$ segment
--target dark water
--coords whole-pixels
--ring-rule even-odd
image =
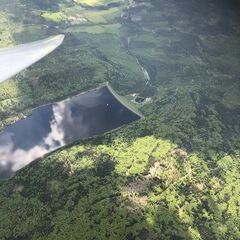
[[[0,179],[4,179],[9,177],[18,170],[31,162],[47,153],[81,138],[85,138],[100,134],[123,125],[139,119],[140,117],[123,106],[111,93],[106,86],[89,91],[63,101],[37,108],[33,111],[32,115],[23,120],[21,120],[10,126],[5,127],[3,132],[0,135]]]

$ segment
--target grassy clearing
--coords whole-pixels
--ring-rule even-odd
[[[74,26],[67,28],[65,32],[72,33],[78,33],[83,32],[93,34],[100,34],[104,33],[104,31],[103,27],[99,26]]]
[[[70,7],[64,8],[62,8],[64,12],[69,17],[77,17],[81,16],[89,21],[90,24],[104,24],[108,23],[108,24],[112,23],[116,23],[116,18],[120,17],[121,12],[125,5],[121,1],[120,4],[122,6],[116,7],[107,7],[108,4],[114,2],[114,3],[118,3],[118,1],[105,1],[107,0],[97,1],[94,0],[90,1],[82,1],[78,0],[80,1],[74,1],[81,4],[81,5],[76,4]],[[88,6],[96,7],[103,6],[101,7],[106,7],[108,8],[102,9],[91,8]]]
[[[99,24],[112,23],[115,19],[116,18],[120,16],[120,13],[119,8],[111,8],[107,10],[91,10],[76,6],[77,7],[69,8],[65,11],[63,12],[66,12],[68,16],[73,16],[80,15],[88,20],[92,24]],[[65,14],[61,13],[50,13],[48,12],[42,16],[49,20],[65,20],[66,17]]]
[[[114,2],[117,2],[113,0],[73,0],[77,3],[82,4],[90,6],[99,6],[107,4]]]
[[[119,34],[119,30],[121,26],[121,25],[117,23],[115,24],[98,25],[90,26],[74,26],[67,28],[66,32],[73,33],[86,32],[84,33],[99,34],[107,33],[114,34]]]
[[[84,8],[84,7],[76,5],[77,6],[72,7],[68,7],[66,8],[65,6],[64,11],[64,13],[65,11],[67,15],[70,16],[74,15],[81,14],[85,11],[87,10]]]
[[[120,15],[119,8],[110,8],[112,9],[104,10],[92,11],[88,11],[85,13],[84,14],[86,18],[90,21],[94,23],[105,23],[113,20]]]
[[[57,23],[59,23],[66,20],[67,19],[66,15],[62,12],[43,12],[41,15],[45,20],[50,21]]]

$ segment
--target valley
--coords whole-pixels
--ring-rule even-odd
[[[38,0],[14,0],[0,2],[0,47],[42,39],[49,36],[64,33],[66,37],[62,46],[49,56],[13,78],[0,84],[0,123],[2,129],[31,113],[36,107],[65,99],[108,82],[117,94],[131,101],[135,109],[145,115],[143,119],[129,123],[120,128],[92,138],[80,140],[53,152],[17,172],[11,179],[0,183],[0,239],[32,239],[36,240],[83,239],[137,239],[185,239],[222,240],[229,239],[236,240],[240,238],[239,204],[240,186],[240,85],[239,81],[240,67],[240,41],[239,6],[236,1],[154,0],[117,1],[107,0],[64,0],[60,1]],[[134,102],[136,95],[139,102]]]

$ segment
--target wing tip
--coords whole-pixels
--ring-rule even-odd
[[[21,71],[25,69],[41,59],[50,53],[61,45],[65,37],[65,35],[64,34],[60,34],[47,38],[49,39],[44,39],[39,41],[31,42],[33,43],[24,44],[16,46],[3,49],[5,52],[0,53],[0,70],[1,68],[0,77],[0,83],[12,77]],[[41,44],[45,44],[42,47],[42,48],[46,50],[44,53],[39,52],[39,58],[35,59],[31,62],[28,61],[25,65],[22,65],[14,70],[14,69],[9,70],[9,66],[6,63],[4,59],[1,62],[1,55],[9,55],[12,53],[8,51],[17,52],[18,52],[20,46],[22,48],[30,45],[34,43],[35,44],[40,44],[41,49]],[[5,67],[5,68],[2,67],[6,66]]]
[[[57,43],[58,46],[62,44],[64,40],[65,36],[64,34],[58,34],[60,35],[56,35],[52,38],[56,39],[56,40],[58,44]]]

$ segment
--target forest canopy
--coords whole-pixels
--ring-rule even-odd
[[[18,172],[10,179],[0,183],[0,239],[9,240],[51,240],[106,239],[123,240],[195,239],[210,240],[240,240],[240,87],[239,83],[240,29],[238,8],[230,1],[206,0],[201,1],[153,0],[117,1],[106,0],[98,1],[39,1],[14,0],[0,2],[0,46],[7,46],[42,39],[50,35],[63,33],[67,36],[61,48],[46,58],[17,76],[1,84],[0,89],[0,129],[29,115],[35,107],[63,99],[96,87],[105,82],[109,82],[116,91],[134,104],[145,117],[126,126],[90,139],[80,140],[45,156]]]

